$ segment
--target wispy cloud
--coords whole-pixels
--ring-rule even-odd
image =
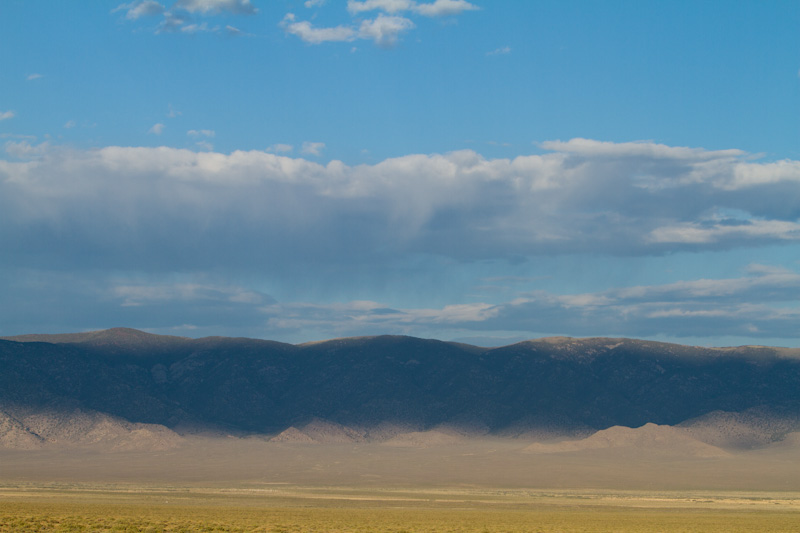
[[[457,15],[465,11],[478,10],[478,7],[464,0],[436,0],[431,3],[421,3],[411,0],[366,0],[362,1],[352,0],[348,0],[347,7],[348,11],[353,14],[378,10],[391,14],[403,12],[413,12],[423,16],[432,17],[448,16]]]
[[[214,13],[227,12],[240,15],[252,15],[257,13],[258,9],[253,6],[250,0],[178,0],[175,4],[176,8],[183,9],[192,13]]]
[[[31,81],[39,79],[40,79],[44,76],[42,74],[34,73],[27,75],[26,78],[27,81]]]
[[[492,51],[486,53],[487,56],[502,55],[510,54],[512,49],[508,46],[504,46],[496,49]]]
[[[187,135],[194,137],[207,137],[211,138],[215,137],[215,131],[207,129],[197,130],[192,129],[192,130],[187,131]]]
[[[272,145],[266,149],[267,152],[276,153],[287,153],[292,151],[294,147],[289,144],[278,143]]]
[[[15,117],[15,113],[16,112],[8,110],[10,111],[0,112],[0,121],[7,120],[12,118]]]
[[[161,21],[155,28],[155,33],[176,33],[181,34],[214,33],[223,33],[233,37],[245,34],[239,29],[230,25],[214,25],[203,19],[225,14],[240,15],[255,15],[259,10],[248,0],[179,0],[168,8],[154,0],[140,0],[118,5],[112,12],[124,11],[127,21],[137,21],[144,18],[160,17]]]
[[[321,155],[322,151],[325,147],[325,143],[319,142],[304,142],[301,148],[301,152],[308,155],[319,156]]]
[[[148,133],[157,135],[161,135],[165,129],[165,125],[162,123],[155,123],[148,131]]]

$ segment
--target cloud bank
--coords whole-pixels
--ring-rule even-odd
[[[0,160],[0,269],[6,279],[0,293],[15,311],[3,321],[23,324],[26,302],[59,301],[46,314],[81,301],[98,316],[117,317],[116,323],[147,328],[180,315],[180,323],[220,333],[242,326],[241,334],[291,339],[372,333],[436,334],[436,330],[554,332],[577,335],[679,336],[736,335],[763,338],[798,338],[800,273],[755,265],[740,278],[687,280],[667,285],[616,288],[594,293],[570,294],[549,291],[515,292],[503,301],[489,301],[424,308],[397,308],[379,301],[347,301],[335,304],[277,301],[265,291],[249,287],[297,278],[354,287],[363,282],[360,273],[379,272],[398,277],[417,258],[431,258],[440,265],[529,260],[566,254],[641,257],[675,252],[744,249],[800,241],[800,161],[765,161],[739,150],[708,150],[644,142],[614,143],[576,139],[542,143],[543,154],[489,160],[470,150],[441,154],[413,154],[354,167],[335,160],[325,164],[285,155],[292,147],[279,144],[268,151],[202,152],[164,147],[116,147],[86,150],[23,142],[6,142],[7,158]],[[321,154],[322,143],[304,143],[303,152]],[[54,316],[51,323],[81,318],[73,309],[66,317]],[[208,139],[212,132],[197,129],[188,135]],[[45,312],[38,306],[27,315]]]
[[[228,154],[168,148],[112,147],[86,151],[9,141],[5,150],[21,160],[0,160],[0,222],[4,229],[1,244],[10,255],[30,252],[30,243],[40,243],[41,253],[65,248],[66,243],[92,249],[112,263],[132,260],[126,250],[149,251],[144,256],[162,255],[162,247],[175,252],[169,268],[222,261],[207,249],[224,241],[228,261],[263,268],[262,263],[291,262],[300,257],[348,263],[354,256],[380,264],[411,253],[439,255],[457,260],[502,259],[564,253],[598,253],[622,256],[658,254],[682,250],[718,250],[800,240],[800,161],[761,162],[738,150],[711,151],[646,143],[612,143],[577,139],[542,144],[550,153],[506,159],[487,159],[472,151],[396,157],[371,165],[349,166],[335,160],[326,164],[259,151],[238,151]],[[325,144],[308,142],[302,146],[305,153],[318,156]]]

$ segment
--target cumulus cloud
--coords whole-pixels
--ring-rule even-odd
[[[383,47],[390,47],[395,45],[400,34],[415,27],[413,22],[403,17],[380,15],[374,19],[363,20],[357,30],[347,26],[327,27],[323,28],[313,26],[309,21],[296,21],[294,14],[288,13],[281,24],[287,33],[295,35],[308,44],[320,44],[326,42],[347,42],[359,39],[368,39]]]
[[[281,23],[286,33],[292,34],[311,44],[320,44],[324,42],[351,41],[358,39],[373,40],[379,47],[390,48],[396,44],[401,34],[415,28],[415,23],[410,19],[399,14],[405,13],[427,17],[436,17],[459,14],[466,11],[479,9],[465,0],[437,0],[431,3],[421,3],[411,0],[347,0],[347,11],[355,17],[353,25],[341,25],[333,27],[316,27],[307,21],[298,21],[293,13],[288,13]],[[380,11],[376,17],[369,19],[359,19],[360,14],[373,11]],[[306,8],[322,4],[317,0],[306,1]]]
[[[0,121],[7,120],[12,118],[16,115],[15,114],[14,112],[9,110],[10,111],[0,112]]]
[[[298,264],[329,269],[359,264],[380,267],[417,254],[455,261],[496,260],[579,253],[625,256],[745,248],[800,241],[800,207],[796,193],[800,180],[800,161],[761,162],[739,151],[708,151],[643,143],[595,144],[582,141],[549,144],[562,150],[510,159],[487,159],[473,151],[394,157],[374,164],[350,166],[336,160],[323,164],[299,157],[285,157],[290,145],[275,145],[269,151],[201,152],[163,147],[108,147],[89,151],[22,142],[6,142],[6,153],[19,160],[0,160],[0,243],[7,261],[99,261],[106,264],[148,269],[236,268],[254,271],[292,269]],[[319,157],[323,143],[303,143],[302,152]],[[578,146],[593,146],[589,152],[573,150]]]
[[[357,39],[357,34],[353,29],[346,26],[341,26],[322,28],[314,27],[309,21],[296,21],[294,14],[290,13],[286,15],[281,24],[285,31],[290,34],[297,36],[306,43],[314,44],[318,44],[326,42],[332,42],[351,41]]]
[[[396,44],[400,34],[409,30],[415,27],[414,23],[407,18],[395,16],[388,16],[381,14],[373,20],[366,20],[361,23],[358,35],[362,38],[367,39],[371,39],[380,46],[385,47],[390,47]]]

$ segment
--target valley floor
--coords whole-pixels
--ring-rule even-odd
[[[280,485],[243,488],[214,488],[117,484],[34,484],[0,485],[0,531],[141,531],[164,532],[193,531],[285,532],[325,531],[330,532],[382,531],[391,532],[639,532],[666,531],[728,533],[760,531],[795,532],[800,516],[800,493],[755,493],[704,491],[607,491],[441,488],[437,489],[347,488]]]
[[[413,532],[636,532],[655,531],[708,532],[797,531],[800,520],[800,455],[796,446],[776,446],[712,457],[688,457],[663,450],[631,448],[544,453],[526,453],[529,442],[515,439],[477,439],[426,448],[387,446],[383,444],[307,444],[268,442],[265,438],[187,436],[179,447],[160,451],[122,451],[67,447],[30,450],[0,450],[0,532],[35,531],[136,531],[345,532],[364,531]]]

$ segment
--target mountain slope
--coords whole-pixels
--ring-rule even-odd
[[[313,440],[303,428],[319,420],[368,436],[381,433],[377,428],[405,428],[386,433],[387,440],[401,433],[424,432],[445,424],[466,432],[506,435],[565,434],[619,426],[638,427],[648,423],[673,425],[714,412],[741,413],[750,410],[786,420],[785,434],[800,416],[800,351],[759,347],[712,349],[624,339],[541,339],[493,349],[401,336],[362,337],[296,345],[251,339],[166,337],[120,328],[86,334],[18,337],[0,342],[0,409],[23,408],[34,411],[56,405],[105,414],[134,423],[160,424],[174,429],[211,428],[276,435],[292,426]]]

